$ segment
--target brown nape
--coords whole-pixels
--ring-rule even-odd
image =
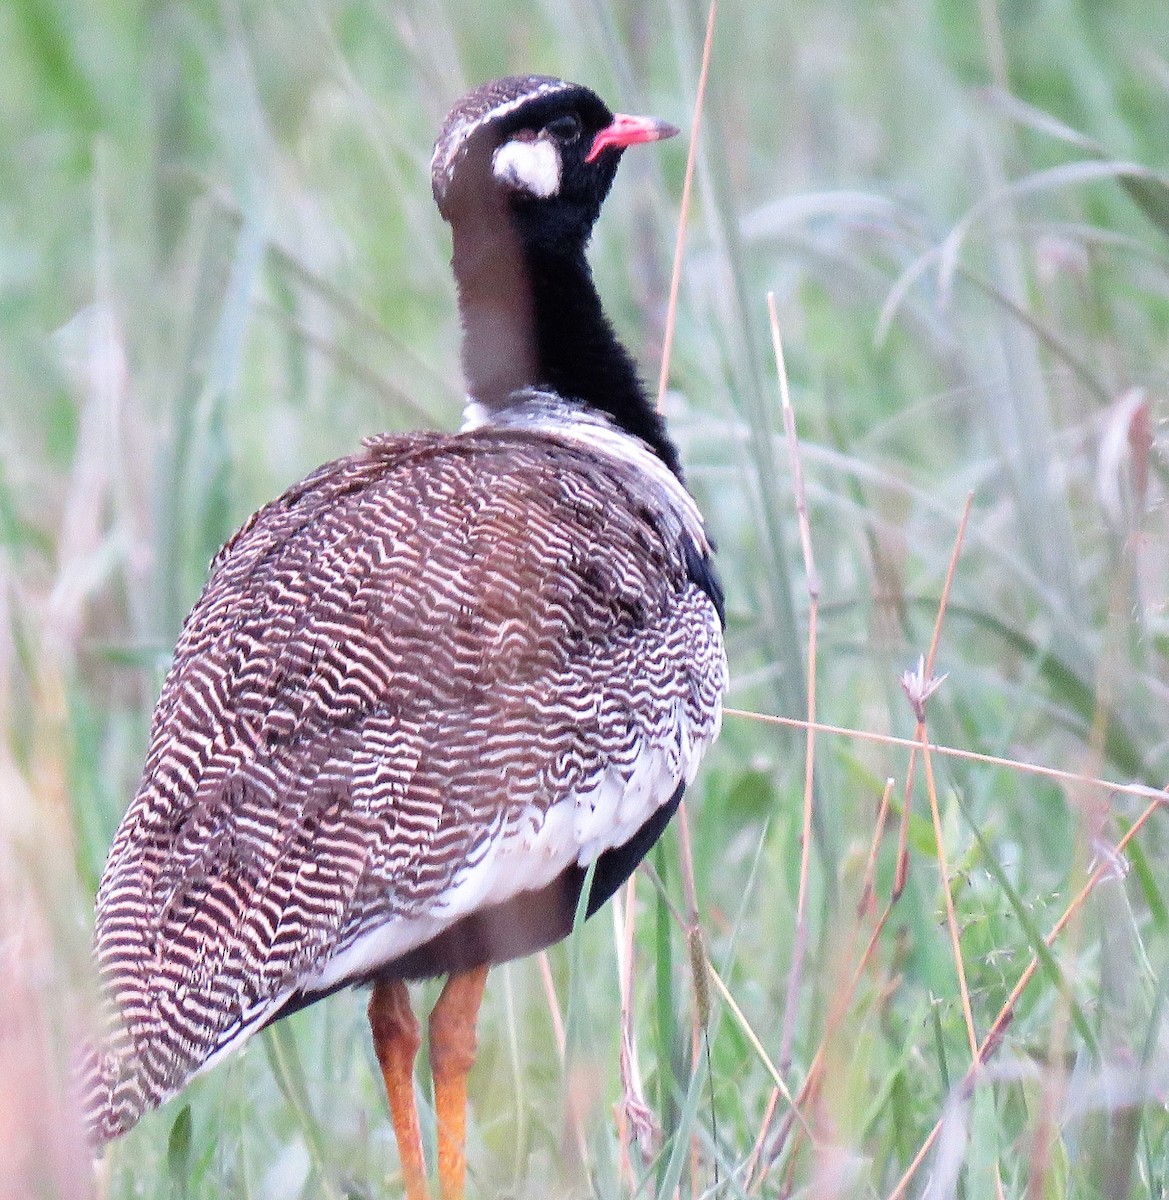
[[[540,383],[530,282],[519,237],[502,196],[495,191],[485,199],[485,205],[454,224],[452,264],[456,281],[463,329],[462,362],[468,393],[490,410],[502,409],[512,393]]]

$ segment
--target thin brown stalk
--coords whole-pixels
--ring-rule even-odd
[[[766,1156],[769,1164],[774,1162],[782,1152],[788,1133],[795,1127],[797,1137],[812,1137],[812,1132],[804,1113],[805,1108],[815,1099],[821,1085],[830,1040],[839,1031],[840,1021],[847,1012],[860,981],[871,960],[880,936],[897,902],[896,898],[891,898],[875,924],[863,952],[843,993],[843,1001],[835,1011],[839,1014],[839,1019],[829,1021],[810,1064],[804,1081],[793,1100],[789,1099],[789,1112]],[[758,1165],[763,1157],[771,1120],[782,1094],[775,1088],[768,1107],[768,1113],[749,1158],[744,1175],[749,1192],[757,1191],[770,1167]]]
[[[710,0],[702,59],[691,125],[686,168],[678,221],[665,329],[657,390],[657,408],[661,412],[667,386],[674,333],[687,226],[696,163],[698,140],[706,90],[716,17],[716,0]]]
[[[1114,870],[1114,862],[1157,810],[1169,802],[1169,789],[1163,789],[1145,808],[1130,828],[1119,840],[1109,856],[1105,855],[1044,939],[1046,946],[1050,948],[1100,881]],[[1039,957],[1036,953],[1031,959],[979,1045],[973,1061],[958,1087],[967,1092],[972,1086],[978,1071],[985,1064],[1000,1042],[1013,1017],[1016,1004],[1039,967]],[[900,1200],[941,1132],[943,1121],[939,1118],[887,1200]]]
[[[676,824],[679,836],[679,859],[681,870],[681,877],[686,908],[687,934],[698,919],[698,904],[693,863],[692,843],[687,809],[684,804],[679,806],[678,817]]]
[[[893,777],[887,777],[875,824],[874,835],[871,841],[862,882],[860,898],[858,902],[858,915],[863,915],[873,904],[876,859],[888,815],[894,783]]]
[[[562,1072],[567,1068],[567,1050],[566,1033],[547,951],[540,951],[537,957],[542,985],[549,1010],[553,1033]],[[588,1163],[587,1141],[581,1115],[576,1105],[567,1105],[566,1117],[570,1134],[576,1146],[581,1164]]]
[[[955,539],[944,582],[937,615],[926,659],[927,674],[932,674],[945,615],[972,506],[974,493],[970,491],[966,498]]]
[[[945,578],[929,647],[922,672],[923,681],[932,681],[941,631],[973,501],[973,493],[968,493],[961,516]],[[911,750],[907,773],[906,790],[899,831],[897,870],[894,891],[894,895],[900,895],[907,881],[909,864],[908,853],[908,828],[916,765],[916,745],[925,742],[923,713],[918,713],[918,726],[915,733],[915,746]]]
[[[742,1031],[750,1043],[761,1063],[771,1077],[775,1086],[796,1115],[797,1120],[802,1123],[803,1119],[798,1111],[796,1099],[784,1082],[781,1074],[776,1065],[772,1063],[759,1037],[750,1024],[721,976],[713,966],[708,964],[710,980],[735,1017]]]
[[[1125,783],[1010,758],[985,754],[930,741],[923,743],[918,740],[817,722],[814,729],[819,732],[887,746],[918,750],[927,744],[931,753],[966,761],[1013,770],[1063,783],[1088,786],[1145,800],[1161,797],[1162,792],[1145,784]],[[808,725],[805,719],[753,712],[728,707],[723,710],[724,716],[754,720],[779,726],[803,729]]]
[[[771,1130],[777,1108],[782,1095],[778,1087],[773,1087],[755,1142],[746,1164],[744,1175],[747,1190],[752,1193],[757,1190],[765,1174],[759,1167]],[[786,1130],[782,1130],[781,1142],[786,1135]],[[797,1094],[797,1104],[799,1099]]]
[[[656,1138],[658,1129],[652,1112],[645,1101],[638,1068],[636,1028],[633,1016],[634,945],[636,900],[636,873],[627,881],[623,906],[615,896],[613,904],[614,933],[617,956],[621,1002],[621,1034],[620,1053],[621,1099],[617,1108],[617,1121],[620,1152],[620,1172],[630,1191],[635,1190],[636,1182],[631,1153],[632,1142],[636,1138],[644,1151]]]
[[[891,897],[874,926],[843,994],[841,1002],[835,1010],[836,1018],[826,1029],[809,1068],[808,1075],[797,1097],[797,1103],[802,1107],[814,1099],[819,1091],[830,1039],[838,1032],[859,986],[862,976],[869,966],[881,935],[897,902],[897,897]]]
[[[818,1090],[829,1043],[847,1012],[894,904],[895,897],[889,903],[877,922],[848,984],[841,992],[838,1004],[833,1008],[803,1084],[796,1097],[796,1106],[801,1112]],[[858,918],[862,919],[872,903],[876,853],[884,835],[894,781],[891,777],[886,782],[871,841],[857,909]],[[779,1089],[773,1089],[764,1119],[747,1164],[745,1175],[750,1190],[756,1190],[766,1171],[756,1172],[770,1133],[771,1123],[780,1098]],[[793,1123],[789,1115],[766,1156],[772,1163],[779,1154]],[[854,946],[850,945],[845,958],[851,958]],[[853,925],[854,940],[859,926]]]
[[[784,428],[788,446],[798,520],[801,547],[807,579],[808,590],[813,600],[818,599],[820,592],[820,581],[816,570],[810,532],[807,499],[803,468],[790,393],[785,357],[779,327],[774,292],[768,292],[767,297],[770,330],[779,386]]]
[[[697,894],[694,874],[692,844],[687,810],[684,804],[679,806],[676,822],[679,835],[679,862],[686,905],[685,930],[689,944],[693,938],[700,935]],[[696,1002],[692,1007],[691,1020],[691,1064],[698,1064],[702,1047],[703,1025],[699,1006]],[[691,1170],[692,1188],[696,1191],[698,1185],[700,1149],[696,1133],[691,1139]]]
[[[807,669],[807,711],[808,727],[805,732],[805,764],[800,866],[794,947],[787,987],[779,1060],[780,1070],[787,1070],[790,1064],[808,934],[807,896],[811,845],[814,786],[816,694],[816,666],[819,584],[811,541],[806,490],[774,294],[769,291],[767,298],[770,329],[779,387],[784,427],[788,445],[794,495],[809,598]]]
[[[911,748],[907,768],[906,778],[898,836],[898,844],[895,876],[893,890],[894,896],[901,896],[908,879],[909,864],[908,843],[908,831],[916,774],[917,753],[916,748],[920,744],[920,740],[915,739]]]
[[[567,1053],[566,1034],[547,951],[540,951],[537,957],[543,988],[548,1006],[554,1039],[561,1066],[565,1066]]]
[[[919,723],[923,741],[922,755],[937,851],[940,878],[946,906],[947,922],[966,1027],[972,1062],[977,1061],[979,1043],[973,1017],[961,948],[960,935],[955,908],[934,777],[924,723]]]
[[[668,382],[686,236],[696,164],[698,141],[707,84],[717,9],[716,0],[710,0],[702,59],[693,112],[682,196],[680,204],[656,400],[657,409],[661,412]],[[681,872],[688,910],[687,919],[693,927],[697,925],[697,900],[687,814],[682,806],[678,821]],[[698,1014],[695,1010],[692,1026],[692,1061],[696,1062],[700,1048],[701,1034]],[[696,1160],[691,1171],[693,1186],[697,1188],[698,1172]],[[692,1159],[696,1157],[698,1150],[696,1138],[692,1145]],[[625,1164],[625,1139],[622,1135],[623,1160]],[[632,880],[630,898],[632,902]]]

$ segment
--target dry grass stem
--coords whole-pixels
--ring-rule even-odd
[[[1162,797],[1162,791],[1145,784],[1127,783],[1005,757],[985,754],[929,741],[928,746],[931,753],[1049,779],[1061,783],[1083,785],[1144,800]],[[817,722],[815,728],[817,732],[883,745],[919,751],[924,743],[913,739]],[[726,707],[723,715],[803,730],[808,723],[803,719]]]
[[[796,1110],[802,1113],[818,1093],[829,1047],[852,1003],[861,979],[871,960],[881,934],[896,902],[893,896],[873,927],[863,951],[846,986],[834,993],[836,998],[803,1084],[796,1097]],[[782,1152],[788,1135],[793,1127],[793,1115],[789,1114],[768,1147],[771,1126],[780,1097],[779,1090],[774,1088],[746,1167],[745,1176],[750,1190],[756,1191],[770,1168]],[[845,953],[845,961],[852,958],[863,918],[872,906],[876,854],[883,839],[894,781],[891,777],[885,783],[871,840],[857,908],[857,921],[849,928],[849,945]]]
[[[923,683],[922,693],[909,699],[914,707],[918,726],[910,753],[906,779],[905,795],[899,830],[897,876],[893,894],[900,895],[906,885],[909,866],[908,851],[908,829],[915,781],[917,746],[924,741],[924,703],[933,688],[934,669],[941,631],[973,501],[973,492],[967,496],[954,541],[930,642],[924,663],[918,673]]]
[[[697,892],[694,872],[692,843],[688,811],[684,803],[679,806],[675,821],[678,830],[679,864],[686,906],[685,927],[688,943],[693,936],[700,934]],[[700,1005],[697,1001],[699,984],[695,977],[693,981],[696,1002],[691,1009],[691,1046],[690,1063],[696,1065],[699,1061],[704,1033],[703,1016]],[[699,1175],[700,1149],[696,1132],[691,1140],[692,1186],[696,1188]]]
[[[889,776],[885,783],[866,862],[859,901],[857,908],[858,916],[862,916],[871,909],[874,902],[874,883],[877,855],[887,821],[895,779]]]
[[[770,331],[779,387],[784,428],[788,445],[795,503],[809,599],[807,667],[807,727],[805,731],[805,763],[800,864],[795,937],[786,993],[779,1059],[781,1069],[786,1070],[790,1065],[808,935],[807,896],[811,844],[814,789],[816,694],[816,655],[820,585],[815,566],[810,531],[806,490],[774,294],[769,291],[767,298]]]
[[[820,593],[820,582],[816,569],[810,532],[809,513],[801,453],[794,415],[774,293],[768,291],[767,300],[770,333],[780,395],[784,430],[788,446],[802,555],[807,579],[807,588],[812,601],[818,600]]]
[[[960,934],[954,900],[933,771],[925,725],[922,721],[919,726],[922,736],[922,757],[938,858],[940,882],[945,901],[947,923],[972,1061],[976,1061],[978,1053],[978,1038],[974,1022],[961,947]]]
[[[742,1011],[719,973],[712,964],[708,964],[708,977],[734,1016],[740,1028],[782,1097],[786,1101],[809,1136],[812,1131],[804,1124],[804,1120],[798,1109],[797,1103],[776,1065],[770,1059],[759,1037]]]
[[[716,0],[710,0],[701,65],[691,125],[686,167],[679,212],[665,328],[657,389],[656,407],[661,411],[667,387],[675,327],[688,219],[697,155],[698,140],[709,72],[709,67],[715,27],[717,4]]]
[[[1051,947],[1100,881],[1114,872],[1114,862],[1122,856],[1126,847],[1156,811],[1169,802],[1169,789],[1165,789],[1157,798],[1149,803],[1105,859],[1094,868],[1082,888],[1065,909],[1044,940],[1047,947]],[[1016,1004],[1038,969],[1040,961],[1037,954],[1032,957],[977,1048],[973,1061],[958,1086],[961,1091],[968,1091],[975,1081],[978,1071],[995,1051],[1013,1017]],[[911,1181],[940,1134],[944,1121],[939,1118],[887,1200],[901,1200]]]
[[[567,1075],[567,1044],[565,1027],[547,951],[541,951],[537,956],[540,977],[549,1013],[562,1076],[565,1080],[565,1095],[569,1096],[571,1088]],[[581,1163],[588,1163],[588,1145],[582,1117],[577,1104],[568,1103],[565,1112],[569,1135],[572,1139]]]
[[[960,934],[954,901],[927,735],[926,704],[946,677],[935,677],[934,670],[941,632],[973,502],[973,493],[968,493],[963,509],[948,565],[929,647],[924,662],[919,661],[917,673],[902,676],[902,683],[916,718],[916,739],[921,748],[936,846],[940,879],[946,905],[947,923],[972,1061],[977,1057],[978,1043],[961,949]],[[907,787],[899,835],[898,882],[894,895],[899,895],[904,885],[908,868],[907,844],[908,820],[911,809],[912,782]],[[915,751],[911,750],[908,774],[911,781],[915,762]]]
[[[621,1094],[617,1107],[617,1124],[619,1141],[621,1173],[631,1191],[637,1185],[630,1152],[632,1140],[636,1139],[644,1157],[651,1157],[660,1139],[660,1130],[652,1110],[646,1101],[640,1074],[633,1002],[635,945],[636,872],[624,887],[624,905],[619,895],[613,898],[614,935],[621,999],[620,1070]]]
[[[710,0],[702,57],[691,125],[682,195],[679,211],[665,327],[657,390],[656,408],[662,411],[668,382],[688,222],[697,157],[698,141],[706,92],[717,11],[717,0]],[[694,881],[693,858],[685,807],[681,806],[678,816],[680,864],[690,923],[697,924],[697,896]],[[701,1039],[698,1013],[692,1015],[692,1062],[697,1062]],[[697,1167],[698,1144],[696,1137],[692,1142],[692,1187],[697,1187],[698,1172]]]

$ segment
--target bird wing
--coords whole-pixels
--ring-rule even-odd
[[[256,514],[217,556],[207,587],[185,623],[155,715],[142,783],[115,837],[98,894],[95,943],[98,966],[114,1018],[88,1090],[98,1136],[113,1136],[276,1013],[307,981],[322,990],[412,949],[477,905],[502,901],[630,837],[690,774],[711,736],[726,676],[715,607],[694,578],[694,546],[667,498],[622,462],[543,435],[483,430],[453,437],[422,435],[373,441],[363,453],[328,465]]]

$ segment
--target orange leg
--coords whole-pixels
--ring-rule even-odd
[[[438,1164],[442,1200],[463,1200],[466,1162],[465,1154],[467,1078],[476,1054],[476,1024],[488,970],[486,965],[449,978],[431,1014],[429,1022],[429,1054],[434,1083],[438,1141]]]
[[[400,981],[387,982],[376,981],[367,1011],[375,1049],[382,1072],[398,1147],[407,1200],[429,1200],[421,1137],[414,1092],[413,1069],[420,1042],[419,1025],[412,1011],[406,986]]]

